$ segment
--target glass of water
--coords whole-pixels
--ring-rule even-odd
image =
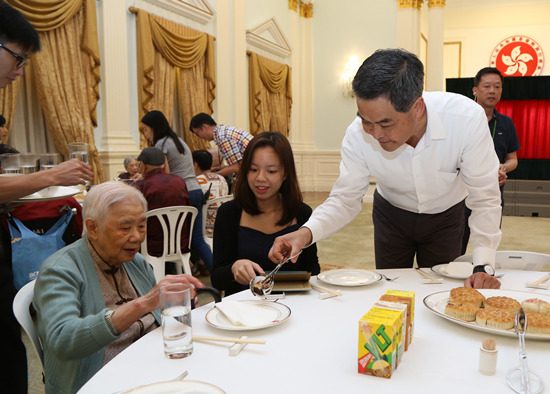
[[[86,164],[89,164],[89,148],[88,143],[82,142],[73,142],[68,144],[69,159],[77,159]],[[90,185],[90,181],[84,181],[85,188]]]
[[[56,165],[60,163],[60,154],[58,153],[46,153],[40,155],[41,163],[41,169],[44,170],[48,170],[52,168]]]
[[[29,174],[33,173],[37,171],[37,163],[38,157],[36,154],[30,153],[21,153],[20,156],[20,172],[23,174]]]
[[[20,153],[6,153],[1,155],[0,156],[1,166],[3,174],[20,174]]]
[[[191,287],[185,284],[172,284],[167,286],[162,287],[159,292],[160,302],[160,307],[162,318],[162,326],[165,357],[173,359],[178,359],[187,357],[191,355],[193,350],[191,314]]]

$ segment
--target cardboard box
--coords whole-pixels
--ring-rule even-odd
[[[413,338],[414,334],[414,323],[415,293],[411,291],[393,290],[387,290],[385,294],[380,297],[380,300],[385,301],[404,303],[408,306],[407,312],[407,316],[409,328],[407,335],[408,335],[406,344],[404,349],[408,350]]]
[[[400,327],[400,322],[398,317],[389,313],[384,317],[374,316],[367,313],[359,320],[358,361],[358,372],[364,374],[386,378],[390,378],[397,365],[397,358],[398,334]]]
[[[407,304],[380,300],[375,303],[374,307],[390,309],[395,310],[402,312],[402,339],[400,345],[400,350],[402,346],[402,351],[399,352],[401,357],[404,351],[408,350],[408,344],[410,319],[408,317],[408,309]]]
[[[395,341],[397,344],[395,351],[396,351],[396,361],[395,370],[400,365],[403,355],[405,351],[406,333],[406,321],[404,318],[403,311],[399,309],[394,309],[386,307],[376,305],[372,308],[371,308],[367,314],[370,316],[381,317],[383,318],[388,317],[397,317],[399,325],[397,335]],[[393,303],[404,307],[406,312],[406,304]]]

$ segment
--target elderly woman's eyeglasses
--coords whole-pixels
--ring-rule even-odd
[[[0,48],[3,48],[13,56],[16,58],[17,62],[16,66],[18,70],[24,67],[28,64],[28,59],[16,53],[8,48],[4,45],[0,43]]]

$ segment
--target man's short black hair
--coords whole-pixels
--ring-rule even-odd
[[[8,4],[0,0],[0,44],[11,43],[17,44],[23,48],[26,51],[33,53],[40,50],[40,39],[38,34],[34,27],[26,20],[20,12]]]
[[[211,153],[206,150],[197,150],[192,153],[193,161],[196,162],[201,171],[207,171],[211,169],[213,161],[213,157],[212,157]]]
[[[354,78],[352,85],[355,96],[360,99],[369,100],[381,97],[388,99],[396,111],[401,112],[409,111],[418,98],[422,96],[424,77],[423,65],[416,55],[402,49],[385,49],[376,51],[363,62]]]
[[[205,113],[200,113],[196,115],[191,119],[190,124],[189,130],[192,132],[196,129],[201,128],[203,124],[212,125],[210,126],[215,126],[217,125],[213,118],[209,115]]]
[[[19,151],[11,146],[6,144],[0,144],[0,154],[11,153],[19,153]],[[0,160],[0,165],[1,163],[1,158]]]
[[[479,70],[474,79],[474,86],[477,87],[481,81],[481,80],[484,75],[491,74],[495,74],[499,76],[502,84],[504,81],[503,77],[501,73],[497,68],[491,67],[486,67]]]

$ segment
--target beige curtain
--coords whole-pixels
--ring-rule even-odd
[[[77,141],[89,142],[90,147],[90,163],[94,172],[94,183],[101,183],[104,179],[103,171],[95,145],[93,127],[97,125],[96,107],[99,96],[99,48],[97,30],[96,7],[94,0],[7,0],[11,5],[20,10],[29,21],[40,33],[42,50],[32,57],[38,93],[50,134],[57,149],[67,156],[67,143]]]
[[[3,115],[6,120],[6,126],[8,130],[8,135],[5,141],[0,141],[6,143],[9,136],[11,132],[15,109],[17,99],[17,95],[19,84],[19,79],[14,82],[10,84],[5,88],[0,91],[0,115]]]
[[[147,112],[154,109],[161,110],[168,119],[172,119],[175,99],[177,99],[182,130],[175,130],[187,143],[192,151],[198,149],[205,149],[209,147],[209,143],[199,139],[186,130],[192,116],[198,112],[205,112],[212,113],[212,103],[214,99],[215,77],[214,38],[206,33],[200,33],[194,30],[170,21],[149,14],[145,11],[131,7],[130,11],[137,14],[138,48],[138,86],[140,98],[140,118]],[[147,144],[142,136],[142,147]]]
[[[254,135],[264,131],[277,131],[287,136],[289,132],[292,101],[291,78],[291,69],[290,67],[260,56],[251,52],[249,57],[250,121],[250,132]]]

